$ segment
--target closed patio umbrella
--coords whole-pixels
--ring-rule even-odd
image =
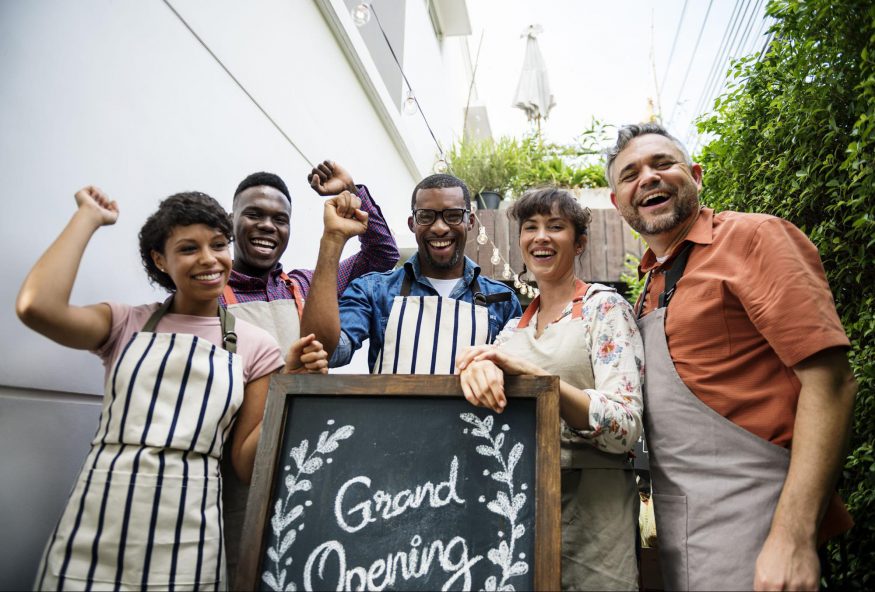
[[[535,121],[540,129],[540,120],[548,117],[550,111],[555,104],[555,100],[550,90],[549,82],[545,64],[537,42],[537,36],[544,30],[538,25],[530,25],[521,36],[526,38],[526,49],[522,71],[514,99],[513,107],[522,109],[526,114],[529,121]]]

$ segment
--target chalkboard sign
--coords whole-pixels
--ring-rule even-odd
[[[248,505],[235,588],[277,591],[353,589],[454,590],[560,589],[560,496],[558,382],[555,377],[508,377],[504,388],[510,400],[502,415],[469,405],[463,397],[458,377],[448,376],[276,376],[272,380]]]

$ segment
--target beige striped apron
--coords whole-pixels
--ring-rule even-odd
[[[233,316],[221,311],[225,350],[191,334],[153,332],[170,303],[170,299],[156,311],[140,332],[134,334],[117,359],[107,381],[98,430],[65,509],[47,547],[37,576],[36,589],[156,590],[193,589],[219,589],[224,587],[224,563],[219,458],[243,397],[242,357],[234,353],[237,335],[233,333]]]

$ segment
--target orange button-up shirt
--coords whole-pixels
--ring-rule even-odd
[[[680,378],[701,401],[734,423],[779,446],[791,447],[796,410],[801,384],[791,367],[812,355],[832,347],[849,347],[850,343],[841,324],[817,249],[797,227],[786,221],[769,215],[714,211],[703,207],[684,242],[677,246],[663,264],[658,263],[651,249],[645,252],[639,270],[642,274],[652,271],[643,303],[644,315],[656,309],[665,285],[664,269],[669,269],[685,241],[693,242],[686,267],[667,308],[665,328],[669,351]],[[853,522],[837,495],[832,496],[820,533],[821,541],[848,528]]]
[[[683,275],[668,306],[665,328],[670,354],[681,379],[705,404],[736,424],[777,445],[789,447],[792,440],[795,412],[801,385],[791,367],[814,354],[831,347],[850,345],[839,319],[817,249],[799,229],[787,221],[769,215],[728,212],[715,213],[704,207],[685,240],[694,243]],[[661,266],[648,248],[639,266],[642,273],[653,270],[644,302],[644,314],[654,310],[666,282],[663,267],[670,268],[681,244]]]

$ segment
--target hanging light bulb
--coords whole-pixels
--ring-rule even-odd
[[[418,108],[417,104],[417,100],[412,90],[408,90],[402,109],[404,115],[410,116],[415,114]]]
[[[447,172],[448,168],[448,164],[446,160],[442,157],[435,162],[433,169],[434,173],[442,174]]]
[[[497,265],[500,264],[501,260],[499,249],[497,247],[493,249],[493,253],[491,258],[490,260],[493,265]]]
[[[360,2],[351,10],[351,16],[355,25],[360,28],[369,22],[371,15],[370,5],[366,2]]]
[[[472,213],[476,213],[477,211],[477,206],[475,201],[471,201],[470,208],[470,210]]]
[[[514,288],[518,290],[520,289],[522,285],[517,274],[513,274],[513,282]]]
[[[504,280],[511,280],[513,276],[512,270],[511,269],[509,263],[505,263],[503,272],[502,276]]]
[[[476,241],[479,245],[485,245],[489,240],[486,231],[485,227],[481,225],[479,228],[479,232]]]

